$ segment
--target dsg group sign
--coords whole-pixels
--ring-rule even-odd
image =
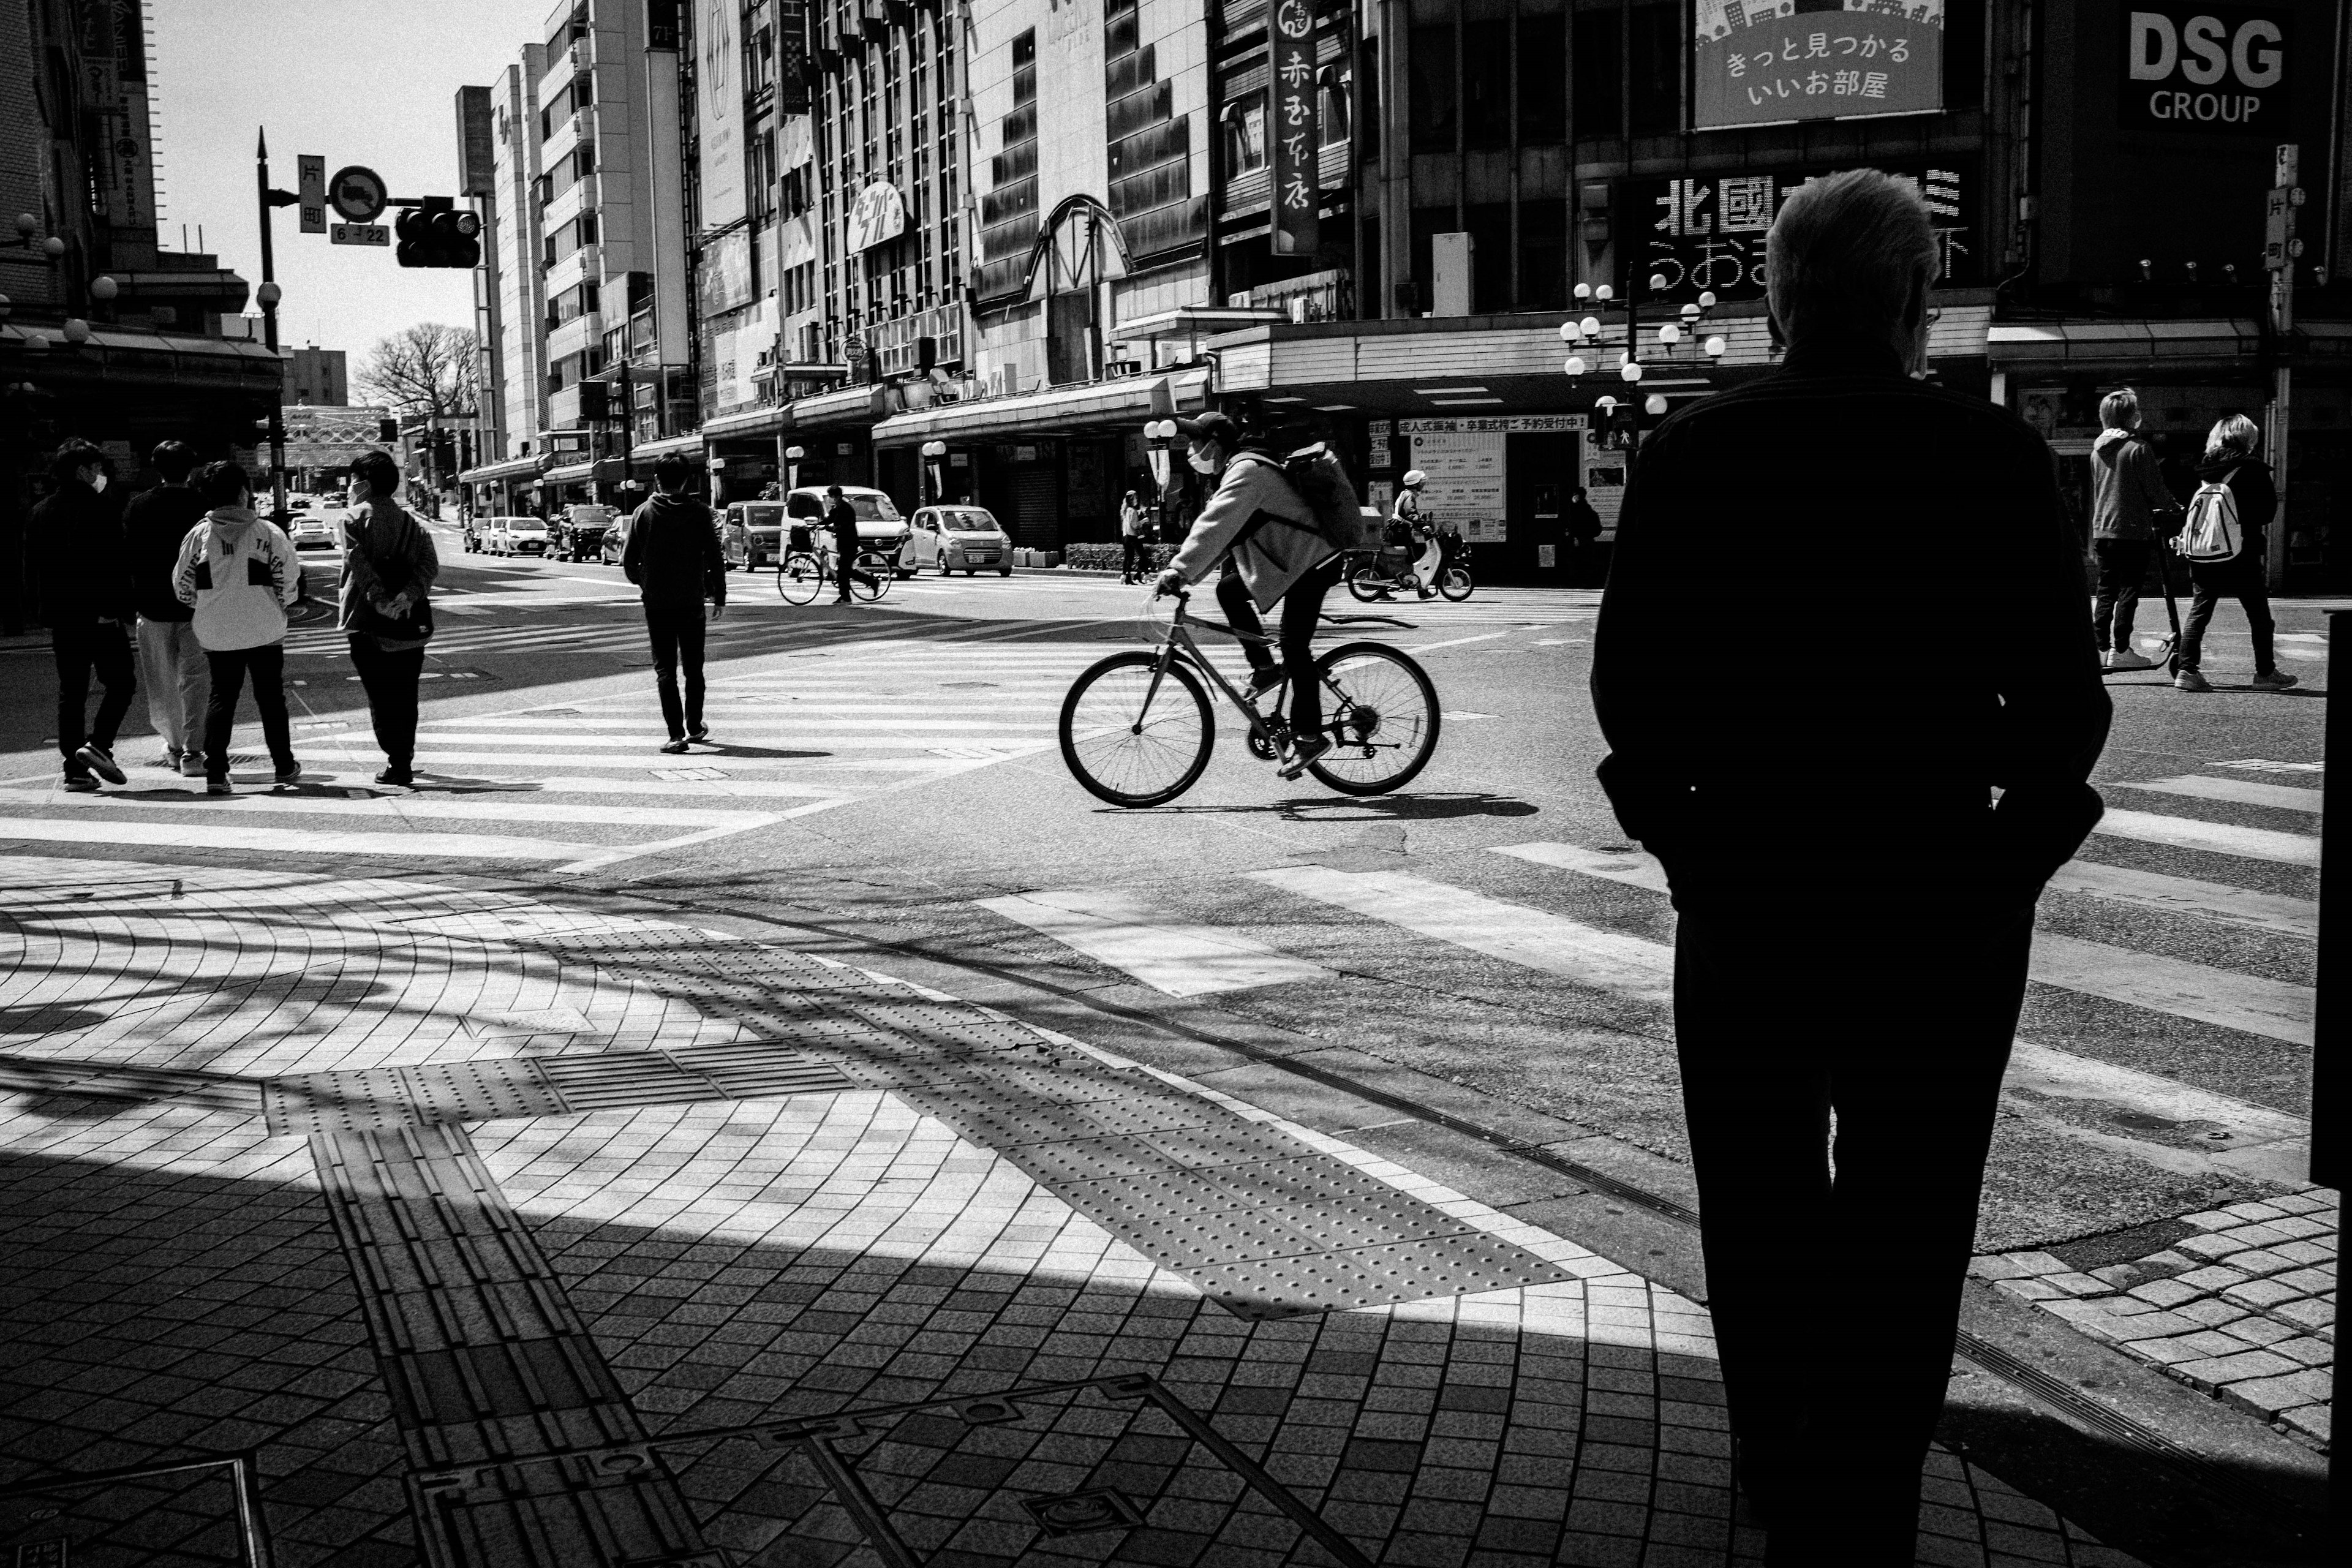
[[[2289,91],[2291,18],[2287,7],[2240,9],[2191,5],[2132,9],[2127,16],[2119,111],[2124,129],[2288,135],[2293,126]]]
[[[1800,9],[1795,0],[1694,0],[1692,100],[1695,130],[1731,129],[1794,121],[1937,111],[1942,107],[1942,60],[1945,32],[1944,0],[1843,0],[1842,7]]]

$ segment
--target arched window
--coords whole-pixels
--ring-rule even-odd
[[[1350,128],[1350,71],[1339,65],[1326,65],[1318,71],[1318,118],[1321,129],[1321,145],[1329,146],[1349,142]]]
[[[1228,105],[1223,117],[1225,142],[1226,175],[1236,175],[1265,167],[1267,162],[1264,103],[1238,101]]]

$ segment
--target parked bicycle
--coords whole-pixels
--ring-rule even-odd
[[[1202,652],[1192,628],[1201,627],[1265,645],[1273,640],[1188,614],[1190,593],[1180,592],[1158,648],[1113,654],[1081,673],[1064,702],[1058,725],[1062,754],[1074,777],[1094,795],[1119,806],[1136,808],[1162,805],[1189,790],[1205,769],[1214,744],[1214,715],[1202,677],[1243,714],[1251,752],[1263,761],[1276,761],[1290,745],[1286,682],[1255,696],[1225,679]],[[1352,642],[1318,656],[1310,675],[1323,685],[1324,732],[1334,744],[1306,769],[1330,788],[1353,795],[1381,795],[1404,786],[1425,767],[1438,740],[1441,717],[1433,685],[1423,668],[1400,649],[1371,642]]]

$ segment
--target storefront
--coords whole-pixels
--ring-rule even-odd
[[[458,475],[472,517],[530,514],[535,510],[539,469],[537,458],[520,458],[468,470]]]
[[[280,362],[259,343],[104,326],[91,328],[78,343],[55,326],[0,321],[0,467],[19,483],[44,474],[48,452],[69,437],[91,441],[107,452],[121,484],[136,486],[152,482],[144,462],[152,447],[166,438],[185,441],[205,459],[235,458],[259,467],[268,463],[262,431],[283,390]]]
[[[788,407],[764,406],[714,416],[695,435],[669,438],[654,446],[694,450],[708,474],[709,498],[714,505],[760,498],[771,485],[780,485],[784,466],[782,449],[790,437],[792,420]]]
[[[799,486],[826,485],[870,486],[879,483],[874,461],[874,422],[882,416],[887,389],[866,384],[796,400],[791,406],[793,429],[787,450],[787,467],[798,475],[792,482]],[[800,450],[797,459],[788,456],[792,447]]]

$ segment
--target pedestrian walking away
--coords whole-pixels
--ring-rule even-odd
[[[146,692],[150,721],[163,743],[159,764],[188,777],[204,776],[204,728],[209,703],[210,676],[205,652],[195,636],[191,608],[180,602],[173,585],[180,551],[190,531],[204,520],[205,505],[187,481],[195,466],[194,452],[185,443],[169,439],[154,447],[148,461],[163,482],[131,498],[125,506],[122,526],[136,592],[139,679]]]
[[[709,620],[718,620],[726,606],[726,575],[717,523],[709,506],[685,492],[694,469],[684,457],[673,454],[661,458],[656,468],[656,493],[636,510],[630,521],[621,563],[626,578],[639,587],[656,667],[658,696],[667,731],[663,752],[685,753],[690,742],[709,742],[704,717],[705,600]],[[683,700],[678,680],[681,662],[685,669]]]
[[[1136,492],[1130,489],[1122,498],[1119,511],[1123,552],[1121,582],[1131,584],[1141,581],[1148,562],[1150,527],[1149,514]]]
[[[397,498],[400,470],[388,453],[370,450],[352,464],[348,481],[345,564],[338,595],[338,625],[348,636],[351,656],[366,694],[373,732],[388,763],[375,782],[394,786],[413,786],[422,665],[434,626],[428,593],[438,574],[437,552],[425,527]]]
[[[2270,468],[2255,456],[2261,442],[2259,428],[2243,415],[2231,415],[2213,425],[2196,474],[2200,485],[2177,542],[2189,565],[2193,589],[2191,605],[2183,632],[2174,683],[2179,689],[2203,693],[2212,689],[2201,670],[2202,644],[2215,610],[2222,597],[2236,598],[2246,612],[2256,670],[2251,684],[2257,689],[2282,690],[2298,684],[2298,677],[2277,668],[2273,643],[2274,624],[2267,595],[2267,529],[2277,510],[2276,487]]]
[[[1583,586],[1587,578],[1594,574],[1585,564],[1593,556],[1603,525],[1597,510],[1591,506],[1586,488],[1577,487],[1571,492],[1563,523],[1568,553],[1562,563],[1565,581],[1570,587]]]
[[[853,580],[873,587],[877,580],[872,574],[856,569],[855,563],[860,549],[856,513],[837,484],[827,487],[824,520],[832,538],[837,586],[836,604],[853,604],[852,590]]]
[[[193,606],[194,633],[206,653],[211,682],[203,747],[208,794],[230,795],[230,744],[238,697],[249,676],[277,786],[297,784],[302,772],[293,752],[283,687],[285,610],[301,596],[301,566],[284,531],[255,512],[250,476],[236,462],[215,462],[196,471],[194,489],[208,509],[203,522],[186,534],[173,576],[174,592],[182,603]]]
[[[2137,393],[2129,387],[2108,394],[2099,405],[2104,429],[2092,447],[2093,549],[2096,563],[2094,620],[2095,640],[2105,668],[2145,670],[2156,663],[2132,647],[2132,628],[2143,583],[2157,540],[2169,537],[2180,524],[2183,511],[2163,482],[2151,445],[2140,429],[2141,414]]]
[[[1937,239],[1917,195],[1895,176],[1863,169],[1816,181],[1787,198],[1768,237],[1769,308],[1788,351],[1776,374],[1685,406],[1641,441],[1594,640],[1593,700],[1610,752],[1600,775],[1622,826],[1663,863],[1675,908],[1675,1027],[1707,1279],[1741,1489],[1763,1522],[1772,1567],[1911,1568],[1925,1458],[1942,1405],[2000,1088],[2024,991],[2035,898],[2097,821],[2099,798],[2087,784],[2111,711],[2084,620],[2083,563],[2044,441],[2003,408],[1921,380]],[[1932,580],[1963,535],[1998,579],[1970,659],[1925,684],[1900,663],[1853,658],[1880,630],[1885,582]],[[1774,685],[1726,679],[1691,629],[1752,614],[1754,585],[1785,574],[1793,537],[1810,538],[1807,611],[1787,622],[1775,662],[1809,679]],[[1796,449],[1834,452],[1795,484],[1759,496],[1749,477]],[[1825,1258],[1853,1273],[1799,1279],[1790,1258]]]
[[[96,791],[99,779],[120,785],[128,778],[113,757],[114,742],[136,688],[129,631],[136,618],[136,589],[117,511],[102,498],[110,481],[106,455],[90,443],[76,440],[62,445],[49,465],[56,489],[33,509],[26,532],[24,567],[27,595],[37,618],[49,627],[58,689],[57,745],[62,760],[64,789],[84,793]],[[94,717],[88,717],[89,689],[93,674],[103,691]]]
[[[1241,428],[1229,415],[1213,411],[1175,423],[1191,442],[1187,459],[1194,471],[1215,481],[1215,489],[1181,548],[1156,582],[1163,594],[1200,581],[1223,566],[1215,595],[1230,625],[1241,633],[1255,693],[1271,690],[1289,674],[1291,751],[1283,762],[1282,775],[1294,778],[1333,743],[1322,731],[1320,692],[1313,672],[1312,642],[1325,596],[1337,579],[1342,559],[1318,529],[1313,509],[1286,479],[1280,463],[1259,447],[1245,445]],[[1280,603],[1279,659],[1266,645],[1262,614]]]

